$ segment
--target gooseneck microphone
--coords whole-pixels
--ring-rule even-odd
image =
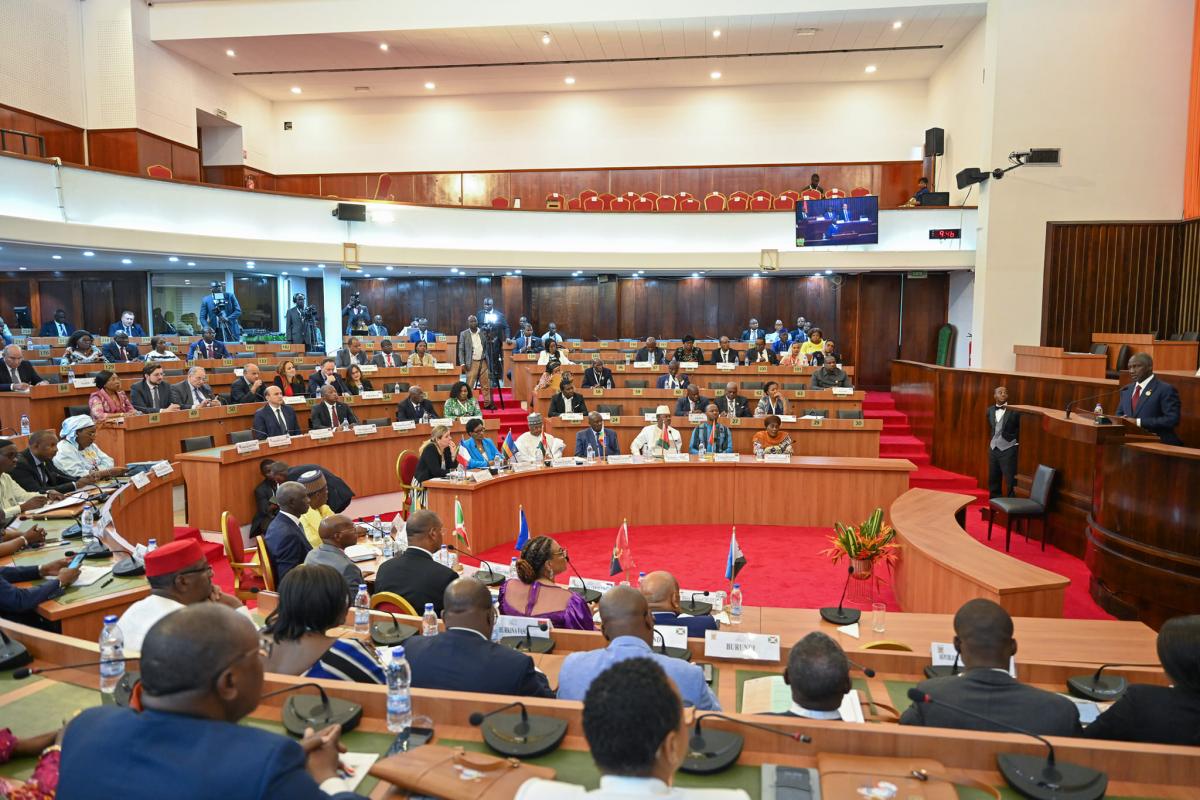
[[[851,659],[847,658],[847,660],[851,667],[855,668],[863,672],[866,678],[874,678],[876,675],[876,671],[872,668],[861,664]]]
[[[391,617],[391,623],[376,621],[371,624],[370,631],[372,641],[379,646],[392,647],[400,644],[418,633],[416,626],[402,625],[394,613],[385,609],[372,609],[376,611],[382,611]]]
[[[1158,663],[1128,664],[1113,664],[1102,664],[1092,675],[1079,675],[1068,678],[1067,683],[1070,692],[1078,696],[1098,702],[1109,702],[1118,699],[1128,687],[1128,680],[1122,676],[1110,675],[1101,676],[1105,669],[1116,667],[1158,667]]]
[[[824,607],[819,610],[821,617],[826,621],[836,625],[846,625],[857,623],[861,617],[861,611],[857,609],[844,609],[844,602],[850,583],[855,571],[854,567],[851,563],[847,570],[847,576],[843,591],[837,607]]]
[[[949,666],[945,665],[930,665],[925,667],[923,671],[926,678],[935,678],[956,675],[960,672],[960,653],[956,651],[953,664]]]
[[[1048,749],[1045,758],[1020,754],[1002,753],[997,754],[998,769],[1010,786],[1023,795],[1038,800],[1099,800],[1106,792],[1108,780],[1106,774],[1086,766],[1057,762],[1054,748],[1051,742],[1043,736],[994,718],[982,715],[958,705],[946,703],[936,699],[914,687],[908,690],[907,695],[913,703],[940,706],[957,713],[985,722],[994,727],[1032,737],[1042,743]]]
[[[698,592],[692,592],[689,600],[681,603],[681,610],[693,616],[702,616],[711,613],[713,606],[711,603],[696,600],[696,596],[706,597],[710,596],[709,590]]]
[[[99,659],[91,661],[50,667],[23,667],[14,671],[12,676],[16,680],[22,680],[32,676],[60,671],[93,667],[111,663],[126,663],[140,660],[138,656],[133,656],[115,659]],[[129,707],[134,693],[134,689],[140,680],[140,673],[126,670],[118,682],[113,692],[113,702],[120,707]]]
[[[1120,393],[1121,389],[1117,389],[1104,392],[1082,398],[1069,403],[1065,410],[1065,418],[1069,419],[1072,411],[1083,403],[1088,402]],[[1110,424],[1110,422],[1104,415],[1099,415],[1095,418],[1098,424]]]
[[[688,754],[680,767],[682,771],[695,774],[712,774],[726,769],[738,760],[744,744],[744,737],[739,734],[715,728],[703,729],[701,724],[706,720],[721,719],[740,725],[775,734],[802,743],[811,743],[811,737],[803,733],[786,731],[715,712],[697,716],[688,745]]]
[[[546,716],[530,715],[524,703],[516,701],[487,712],[473,712],[468,719],[471,726],[480,727],[485,743],[502,756],[521,758],[536,757],[552,751],[558,747],[567,732],[567,720]],[[507,714],[501,713],[513,708],[520,708],[520,714]]]
[[[505,578],[495,572],[489,562],[477,555],[467,548],[452,544],[448,546],[454,550],[465,554],[479,561],[482,566],[486,568],[488,575],[482,578],[478,570],[473,577],[488,586],[493,586],[498,585],[504,582]]]
[[[547,631],[549,623],[545,620],[538,620],[537,625],[527,625],[524,636],[510,636],[502,637],[499,642],[502,645],[521,652],[542,654],[553,652],[555,645],[553,638],[533,638],[531,634],[532,630]]]
[[[361,720],[363,712],[362,705],[335,697],[330,697],[320,685],[314,682],[309,682],[286,687],[261,695],[260,702],[268,698],[306,688],[316,688],[319,698],[292,696],[283,705],[282,719],[285,729],[294,736],[303,737],[307,728],[317,730],[332,724],[339,725],[343,733],[353,730]]]
[[[688,648],[669,647],[666,645],[665,636],[656,627],[652,629],[655,638],[662,641],[658,646],[658,652],[662,655],[687,661],[691,661],[692,655]]]
[[[19,668],[31,662],[32,658],[27,649],[23,644],[9,637],[4,631],[0,629],[0,672]]]
[[[576,587],[570,587],[570,591],[583,597],[586,603],[592,603],[597,601],[601,598],[601,593],[595,590],[587,588],[586,583],[570,559],[567,556],[565,559],[569,567],[575,575],[580,580],[580,586]]]

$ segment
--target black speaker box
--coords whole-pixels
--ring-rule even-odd
[[[333,214],[337,219],[345,221],[366,221],[366,209],[365,205],[348,203],[339,203],[336,208]]]
[[[925,146],[924,153],[926,157],[940,156],[944,155],[944,129],[935,127],[926,130],[925,135]]]

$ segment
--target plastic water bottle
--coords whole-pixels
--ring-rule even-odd
[[[80,519],[80,525],[84,542],[89,545],[95,541],[94,522],[94,513],[91,505],[87,504],[83,508]]]
[[[756,441],[754,443],[754,457],[756,461],[764,461],[764,451],[762,446],[760,442]]]
[[[700,460],[705,460],[706,456],[706,448],[704,444],[700,442],[697,452],[698,456]]]
[[[518,557],[514,555],[511,559],[509,567],[509,572],[508,576],[511,578],[516,578],[518,570],[517,569],[517,565]]]
[[[147,548],[147,552],[152,552],[157,549],[157,541],[154,537],[148,540]]]
[[[344,419],[341,424],[341,429],[344,433],[350,431],[350,423]]]
[[[360,583],[354,602],[354,611],[355,631],[360,634],[369,632],[370,614],[370,601],[366,583]]]
[[[30,436],[30,422],[28,414],[22,414],[20,418],[20,436]]]
[[[73,366],[69,364],[67,372],[67,379],[68,385],[73,383],[75,379],[75,373],[73,369]]]
[[[438,619],[432,603],[426,603],[423,616],[422,625],[422,636],[436,636],[438,633]]]
[[[1094,409],[1094,414],[1098,416],[1104,413],[1102,405],[1103,404],[1097,403]],[[24,431],[25,418],[23,416],[22,421],[22,426]]]
[[[743,604],[743,596],[739,583],[735,583],[730,596],[729,617],[731,624],[741,624]]]
[[[387,727],[390,732],[397,734],[408,733],[412,723],[412,707],[410,690],[411,680],[411,671],[405,655],[404,646],[395,646],[391,652],[391,657],[386,666],[387,686]]]
[[[391,536],[382,536],[383,543],[382,546],[382,556],[386,559],[392,558],[395,554],[393,540]]]
[[[625,351],[624,356],[625,366],[628,368],[631,362],[631,357],[629,353]]]
[[[635,587],[640,585],[644,580],[646,576],[646,571],[640,571],[638,575],[638,581]]]
[[[103,618],[103,626],[99,639],[99,656],[102,661],[120,659],[124,658],[123,646],[124,642],[123,635],[117,624],[118,619],[117,615],[108,615]],[[100,676],[100,690],[106,703],[112,703],[112,697],[118,683],[125,672],[125,664],[122,660],[99,664]]]
[[[493,461],[492,467],[497,473],[500,472],[503,466],[503,459],[501,455],[497,454]]]
[[[452,569],[457,569],[459,562],[459,557],[457,549],[452,550],[447,548],[447,565]]]
[[[594,448],[589,444],[586,449],[586,463],[591,464],[595,464],[595,452]]]
[[[380,546],[382,537],[382,523],[379,515],[376,515],[373,520],[371,526],[371,541],[374,546]]]

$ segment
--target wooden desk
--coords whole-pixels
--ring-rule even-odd
[[[627,388],[605,389],[604,388],[578,388],[578,393],[584,398],[590,410],[597,410],[600,405],[617,406],[616,416],[633,415],[653,412],[656,406],[664,404],[674,410],[677,400],[685,394],[684,390]],[[788,414],[802,416],[810,410],[824,411],[830,418],[836,418],[839,411],[861,411],[865,393],[859,390],[850,395],[834,395],[831,390],[781,390],[781,394],[787,402]],[[534,395],[532,410],[547,416],[550,402],[557,392],[550,389],[543,389]],[[750,386],[744,387],[742,396],[747,398],[752,413],[763,393],[760,381],[752,381]],[[702,392],[702,396],[709,400],[724,396],[724,388]]]
[[[839,419],[798,419],[781,427],[791,435],[793,442],[793,456],[818,456],[879,458],[879,443],[883,422],[878,419],[861,420]],[[721,423],[730,427],[735,452],[746,454],[753,452],[752,437],[765,428],[761,418],[745,417],[734,419],[722,418]],[[604,424],[616,432],[622,453],[628,453],[635,438],[645,426],[651,424],[641,415],[630,417],[612,417]],[[586,415],[581,422],[567,422],[558,417],[546,419],[546,430],[566,442],[565,452],[573,455],[576,435],[588,425]],[[695,426],[685,417],[672,417],[671,425],[680,432],[683,450],[688,450],[690,437]]]
[[[1104,379],[1106,372],[1106,356],[1087,353],[1066,352],[1062,348],[1019,345],[1014,345],[1014,353],[1016,357],[1016,371],[1023,372],[1078,376]]]
[[[253,490],[262,480],[259,464],[265,457],[293,464],[316,463],[339,475],[360,497],[400,491],[395,467],[399,454],[406,450],[416,452],[429,435],[429,425],[418,425],[414,430],[397,432],[388,427],[381,429],[372,435],[358,436],[350,432],[334,431],[334,439],[314,441],[306,436],[294,438],[288,447],[269,448],[264,441],[258,451],[240,455],[232,445],[178,455],[187,491],[188,523],[204,530],[219,530],[221,511],[229,511],[243,524],[249,523],[255,512]],[[485,428],[494,435],[499,423],[493,419],[485,421]],[[463,436],[464,427],[458,422],[453,428],[456,438]],[[453,512],[443,520],[453,521]]]
[[[831,526],[835,520],[865,518],[878,506],[886,507],[908,488],[908,473],[916,468],[908,460],[867,458],[793,458],[790,464],[766,464],[744,455],[738,463],[648,463],[548,468],[501,476],[481,483],[460,484],[443,479],[427,482],[428,506],[445,521],[454,520],[454,500],[459,498],[470,527],[473,547],[478,553],[514,539],[518,505],[523,505],[531,528],[541,534],[604,527],[617,528],[626,518],[633,525],[692,524],[750,524],[806,526]],[[789,497],[801,483],[812,495],[831,498],[830,503],[798,504],[760,502],[761,497]],[[673,487],[669,497],[656,492],[648,496],[644,489],[652,485]],[[603,485],[605,502],[597,503],[597,485]],[[675,497],[687,497],[689,502],[675,502]]]
[[[1151,356],[1156,370],[1179,370],[1195,372],[1200,351],[1200,343],[1154,339],[1152,334],[1101,332],[1092,334],[1092,342],[1108,344],[1107,363],[1108,369],[1115,369],[1116,359],[1122,345],[1129,345],[1133,354],[1145,353]]]
[[[1014,616],[1041,617],[1062,617],[1063,595],[1070,581],[1065,577],[1029,564],[990,548],[972,538],[955,518],[973,499],[969,496],[922,489],[911,489],[892,503],[889,514],[901,548],[892,583],[897,599],[906,611],[953,613],[968,599],[985,598],[1000,604]]]

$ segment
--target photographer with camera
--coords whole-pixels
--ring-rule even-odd
[[[306,351],[324,351],[323,338],[320,333],[320,328],[317,309],[312,306],[306,305],[306,296],[300,292],[293,296],[294,306],[287,311],[285,328],[286,338],[289,343],[303,345]]]
[[[357,290],[351,294],[349,303],[342,310],[342,315],[345,320],[345,334],[366,336],[371,321],[371,317],[366,306],[361,303],[360,294]]]
[[[203,298],[200,309],[200,321],[203,326],[212,328],[221,342],[238,342],[241,337],[240,319],[242,310],[234,294],[226,291],[224,283],[220,281],[213,281],[210,286],[212,292]]]

